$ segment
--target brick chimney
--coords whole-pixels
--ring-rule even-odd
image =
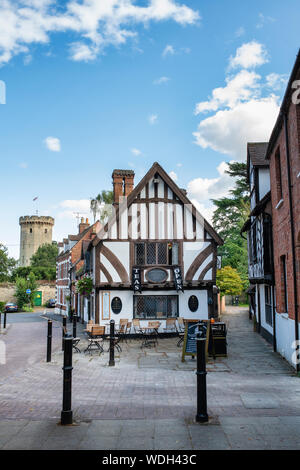
[[[81,221],[79,225],[79,234],[80,234],[89,227],[89,222],[87,217],[85,221],[83,217],[82,216]]]
[[[119,204],[120,200],[120,197],[127,196],[131,193],[134,187],[134,170],[125,170],[115,169],[112,174],[114,199],[114,204]]]

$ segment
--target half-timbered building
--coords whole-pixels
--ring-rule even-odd
[[[179,188],[176,184],[158,163],[154,164],[142,179],[134,188],[134,172],[130,170],[114,170],[112,175],[114,192],[114,213],[90,244],[91,273],[93,277],[95,289],[93,294],[95,319],[97,323],[104,324],[113,318],[117,323],[120,318],[147,320],[157,319],[162,321],[161,328],[165,326],[164,320],[169,317],[177,317],[206,319],[217,315],[217,305],[215,292],[217,253],[217,247],[224,242],[211,226],[200,214],[187,197],[185,190]]]
[[[257,331],[260,333],[271,343],[275,341],[274,328],[275,297],[274,290],[273,253],[272,228],[272,212],[271,203],[270,180],[269,162],[265,159],[268,143],[262,142],[257,143],[248,143],[247,148],[247,164],[248,180],[250,192],[250,215],[241,232],[247,232],[248,246],[248,274],[250,285],[249,293],[250,301],[249,306],[251,316],[256,319]]]

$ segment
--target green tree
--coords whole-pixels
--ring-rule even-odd
[[[98,212],[99,214],[99,218],[101,223],[104,224],[112,213],[113,195],[113,191],[110,191],[102,190],[96,197],[91,199],[90,202],[90,209],[93,214],[94,218],[94,222],[95,222]]]
[[[27,278],[23,277],[16,278],[15,291],[15,295],[19,309],[21,309],[27,304],[29,303],[32,308],[34,304],[34,299],[37,289],[37,283],[34,275],[31,271]],[[27,295],[26,290],[30,288],[31,293]]]
[[[0,282],[7,281],[10,277],[13,269],[16,265],[17,261],[15,259],[8,256],[8,249],[4,245],[0,243]]]
[[[241,295],[243,288],[243,284],[240,276],[236,269],[229,266],[225,266],[225,267],[217,271],[216,279],[216,283],[220,290],[221,297],[225,295]]]
[[[228,163],[228,170],[225,172],[235,179],[235,184],[228,197],[212,200],[216,208],[213,215],[213,225],[216,230],[224,241],[224,245],[218,249],[218,253],[222,256],[222,266],[230,266],[238,271],[243,283],[244,289],[248,287],[248,265],[247,242],[244,238],[242,238],[240,232],[243,225],[247,219],[250,211],[250,206],[249,191],[247,179],[247,167],[246,163],[236,162]]]
[[[56,243],[52,243],[54,244],[44,244],[39,247],[35,253],[31,258],[31,267],[48,267],[46,268],[56,267],[56,259],[58,255],[58,248]]]

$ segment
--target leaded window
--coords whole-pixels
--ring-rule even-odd
[[[136,243],[135,246],[135,255],[136,265],[144,265],[145,263],[145,244],[143,243]]]
[[[177,242],[139,242],[135,244],[135,265],[139,266],[146,265],[167,265],[178,265],[179,261],[179,248]]]
[[[173,317],[178,317],[178,296],[164,295],[138,295],[134,297],[134,318],[141,319],[163,319]]]

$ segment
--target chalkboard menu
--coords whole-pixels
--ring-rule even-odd
[[[197,334],[201,332],[201,337],[204,337],[206,341],[206,356],[207,354],[208,348],[209,330],[210,324],[209,320],[185,320],[185,331],[183,347],[182,352],[182,362],[186,361],[185,360],[185,356],[188,355],[192,356],[196,356],[197,350]]]

